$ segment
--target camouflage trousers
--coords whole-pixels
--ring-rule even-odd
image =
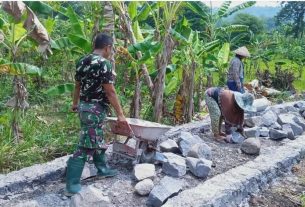
[[[78,108],[79,115],[81,128],[80,133],[80,139],[78,144],[78,148],[72,157],[80,157],[78,156],[87,157],[90,161],[93,155],[96,151],[100,151],[105,150],[104,136],[103,129],[104,121],[106,117],[108,108],[104,107],[100,103],[86,102],[81,101]]]

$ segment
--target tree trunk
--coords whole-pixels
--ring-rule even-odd
[[[161,55],[159,59],[157,60],[158,72],[154,86],[153,98],[154,100],[154,117],[153,117],[156,122],[160,122],[162,118],[163,98],[164,91],[165,85],[165,78],[166,68],[171,58],[172,53],[174,46],[174,42],[173,42],[169,33],[168,32],[165,36],[163,43],[164,47]]]
[[[122,11],[120,9],[119,11],[122,19],[127,29],[126,34],[131,44],[135,44],[137,43],[132,27],[132,23],[130,19],[129,14],[125,11],[127,11],[127,9],[124,3],[121,4],[125,7],[124,8]],[[154,86],[149,74],[147,67],[145,64],[141,64],[141,69],[146,83],[150,90],[151,94],[152,94]],[[142,57],[142,53],[140,51],[136,54],[138,59],[140,59]]]
[[[138,77],[137,75],[136,82],[136,86],[134,95],[133,100],[131,105],[130,116],[130,117],[135,118],[140,118],[140,113],[141,107],[140,109],[141,92],[141,82]]]

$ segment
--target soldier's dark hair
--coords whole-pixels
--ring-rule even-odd
[[[111,36],[108,35],[103,33],[99,33],[95,38],[94,43],[94,49],[102,49],[107,46],[113,44],[113,40]]]

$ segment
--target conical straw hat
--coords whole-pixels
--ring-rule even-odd
[[[248,50],[245,46],[241,47],[240,47],[234,51],[235,54],[245,57],[250,57],[250,54]]]

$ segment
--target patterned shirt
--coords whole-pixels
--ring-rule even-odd
[[[110,62],[104,58],[97,54],[90,54],[84,57],[83,57],[78,61],[76,65],[76,69],[75,80],[80,82],[81,89],[80,90],[80,100],[88,102],[97,102],[103,105],[109,105],[109,101],[101,84],[113,84],[112,66]]]
[[[244,65],[241,60],[237,57],[235,57],[231,60],[227,78],[228,81],[234,81],[238,83],[240,82],[240,78],[244,78]]]

